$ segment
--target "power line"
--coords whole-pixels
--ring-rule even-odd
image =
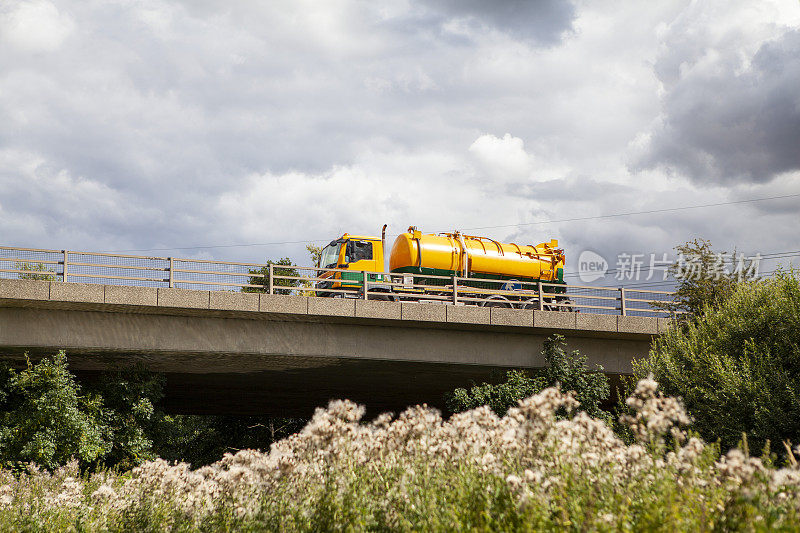
[[[619,213],[582,217],[502,225],[465,228],[461,231],[469,231],[538,225],[545,224],[591,220],[606,219],[610,218],[678,211],[757,202],[796,197],[800,197],[800,193],[775,196],[699,205]],[[260,243],[233,244],[223,245],[205,245],[185,247],[153,248],[143,249],[107,250],[108,253],[186,250],[264,246],[295,244],[306,244],[327,242],[331,239],[307,239],[305,240],[287,241]],[[388,237],[396,237],[398,234],[392,234]]]
[[[638,211],[595,216],[543,221],[493,226],[487,226],[471,228],[465,228],[466,231],[503,228],[566,222],[581,221],[646,214],[650,214],[712,207],[755,202],[770,200],[787,198],[800,196],[800,193],[752,199],[750,199],[691,206],[659,209],[654,210]]]
[[[319,239],[315,240],[281,241],[280,242],[258,243],[241,244],[219,245],[209,245],[182,247],[169,247],[159,248],[137,249],[113,250],[108,250],[102,252],[104,253],[142,252],[153,251],[188,250],[212,249],[221,248],[251,247],[258,246],[283,245],[290,244],[308,244],[320,242],[330,242],[330,239]]]

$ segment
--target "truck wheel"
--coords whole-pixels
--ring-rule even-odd
[[[389,301],[393,302],[398,300],[394,295],[382,293],[370,293],[368,299],[378,301]]]
[[[534,310],[539,310],[539,300],[534,298],[535,299],[530,299],[519,303],[519,309],[529,310],[533,309]]]
[[[575,304],[572,300],[568,299],[565,299],[558,303],[560,303],[559,310],[566,312],[575,312]]]
[[[507,299],[501,296],[493,296],[480,303],[480,307],[508,308],[512,308],[513,306],[511,302]]]
[[[564,299],[562,300],[558,300],[554,302],[549,305],[545,304],[544,308],[547,310],[566,312],[574,312],[574,302],[569,299]]]

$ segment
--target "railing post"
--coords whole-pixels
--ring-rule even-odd
[[[368,273],[366,270],[362,272],[363,292],[363,299],[366,300],[368,299]]]
[[[544,310],[543,289],[542,283],[540,280],[538,283],[538,301],[539,311]]]
[[[174,261],[172,257],[169,257],[169,274],[168,287],[170,288],[174,288],[174,276],[173,271],[174,265]]]
[[[621,288],[619,289],[620,295],[620,306],[621,316],[626,316],[626,309],[625,292],[625,288]]]
[[[63,254],[63,269],[62,280],[63,282],[67,282],[68,278],[68,251],[66,250],[62,250]]]
[[[268,294],[272,295],[274,291],[273,270],[273,264],[269,262],[268,267]]]
[[[453,304],[457,306],[458,300],[458,277],[454,275],[452,278],[452,282],[453,286],[452,293]]]

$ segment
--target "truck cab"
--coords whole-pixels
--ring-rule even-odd
[[[367,281],[378,281],[384,269],[384,258],[383,243],[381,238],[368,236],[352,235],[346,233],[341,237],[330,242],[321,252],[319,268],[332,269],[343,269],[347,272],[340,272],[320,271],[317,277],[329,279],[317,282],[317,288],[324,289],[332,289],[336,292],[318,292],[317,296],[341,296],[362,290],[364,278],[363,272],[367,271]]]

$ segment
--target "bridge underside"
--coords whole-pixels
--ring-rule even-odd
[[[647,355],[652,335],[593,329],[500,326],[489,323],[462,323],[294,313],[193,309],[164,309],[152,306],[0,299],[0,352],[4,359],[23,364],[26,350],[35,358],[63,349],[68,353],[70,367],[82,379],[92,380],[102,371],[138,366],[167,375],[165,410],[178,413],[309,416],[315,407],[324,406],[330,399],[345,398],[367,405],[371,415],[384,410],[397,411],[419,402],[443,408],[443,396],[454,389],[489,380],[497,381],[508,368],[540,368],[544,363],[540,352],[545,338],[555,332],[566,335],[569,349],[576,349],[587,355],[590,365],[601,364],[608,374],[629,374],[633,358]],[[368,302],[383,305],[391,311],[390,302]],[[412,308],[417,315],[423,307]]]
[[[407,406],[424,403],[444,409],[444,395],[456,388],[486,381],[500,381],[506,369],[496,366],[456,365],[436,363],[341,359],[247,356],[248,359],[258,357],[263,364],[274,369],[234,372],[222,368],[202,373],[174,368],[176,361],[194,365],[207,354],[183,354],[179,357],[169,354],[118,354],[67,350],[70,367],[82,383],[94,381],[102,371],[118,368],[128,368],[135,360],[150,369],[162,369],[166,378],[165,397],[160,406],[167,412],[189,414],[271,415],[289,417],[308,417],[316,407],[325,406],[330,399],[346,398],[367,406],[371,416],[384,411],[398,412]],[[216,361],[232,358],[241,358],[243,354],[215,354]],[[24,357],[16,350],[7,358],[23,365]],[[32,359],[53,353],[37,349],[29,352]]]

